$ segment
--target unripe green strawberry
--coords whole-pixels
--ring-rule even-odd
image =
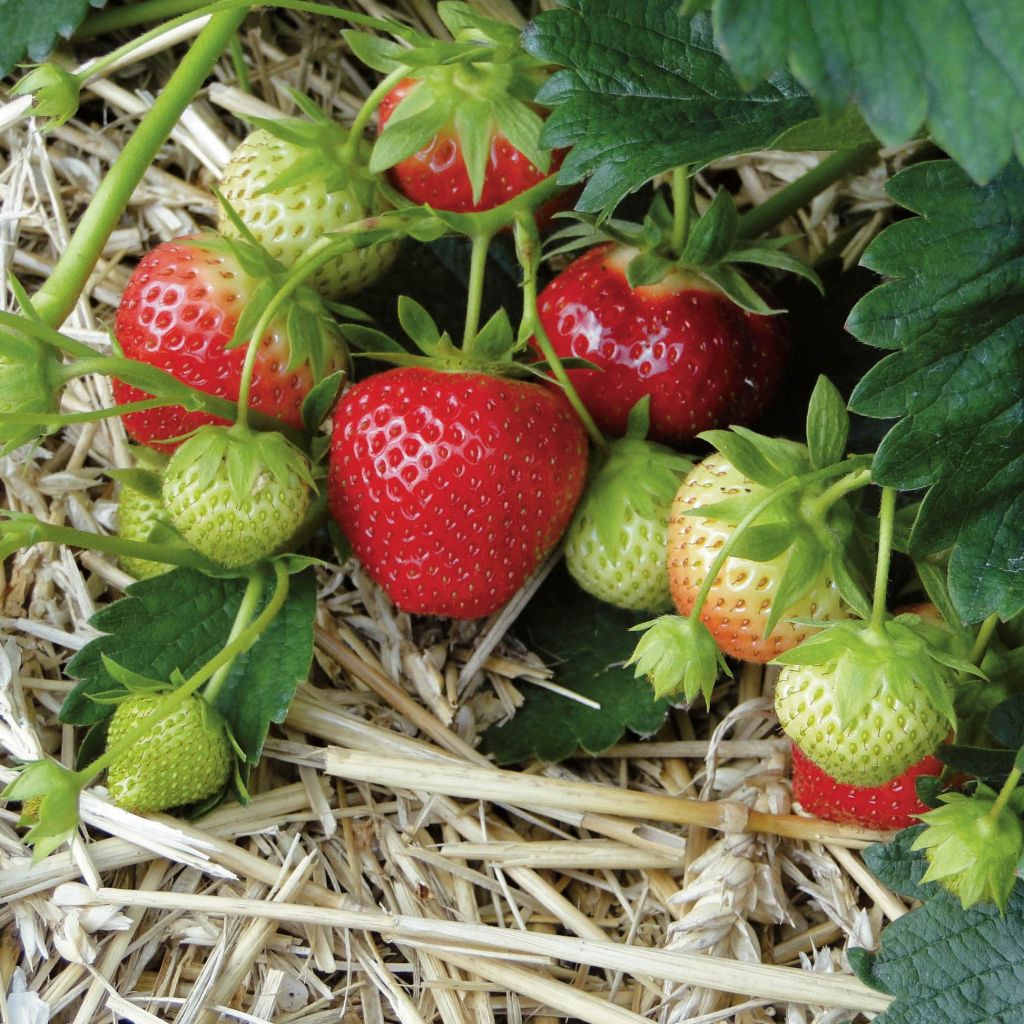
[[[115,760],[108,769],[107,783],[111,801],[118,806],[139,813],[154,812],[202,800],[218,792],[230,778],[234,754],[222,720],[201,696],[193,695],[168,715],[154,722],[151,730],[133,744],[129,752]],[[131,695],[118,705],[111,719],[107,739],[108,749],[132,734],[140,725],[153,716],[167,694],[154,695]]]
[[[123,480],[119,496],[117,530],[118,537],[135,541],[146,541],[157,523],[165,520],[163,503],[158,490],[155,496]],[[119,559],[122,568],[137,580],[153,578],[170,570],[171,566],[165,563],[120,554]]]
[[[629,610],[660,613],[672,607],[667,564],[667,539],[668,521],[675,492],[692,463],[668,448],[643,439],[648,427],[645,406],[637,416],[631,415],[628,436],[612,444],[605,463],[592,479],[576,512],[567,535],[565,553],[567,569],[585,591],[610,604]]]
[[[283,132],[288,128],[299,131],[296,139],[279,137],[266,128],[256,129],[238,146],[226,168],[221,183],[222,194],[260,245],[286,268],[292,268],[323,235],[380,213],[386,206],[375,183],[355,160],[346,174],[339,163],[330,161],[334,150],[341,150],[347,135],[340,126],[292,120],[274,128]],[[321,266],[307,283],[329,300],[353,295],[376,281],[390,267],[397,253],[398,243],[383,242],[344,254]],[[225,237],[237,237],[240,233],[223,210],[217,228]],[[306,145],[297,140],[309,136]]]
[[[285,544],[298,530],[309,503],[312,483],[306,458],[279,433],[254,433],[243,429],[205,426],[175,452],[163,477],[163,501],[172,524],[197,551],[227,568],[238,568],[259,561]]]
[[[838,782],[861,786],[882,786],[934,751],[956,723],[951,694],[957,671],[978,674],[974,667],[943,650],[941,631],[923,622],[917,615],[906,615],[877,624],[860,621],[838,622],[775,660],[784,666],[776,683],[775,704],[781,726],[805,754]]]
[[[999,801],[995,791],[980,782],[974,794],[946,793],[939,797],[944,805],[919,816],[928,828],[915,839],[912,849],[925,850],[930,865],[921,882],[939,881],[948,891],[959,897],[965,909],[983,900],[990,900],[1003,910],[1016,880],[1017,867],[1024,852],[1024,827],[1019,816],[1024,809],[1024,791],[1017,788],[1005,802]]]

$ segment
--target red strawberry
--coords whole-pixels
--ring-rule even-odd
[[[216,248],[201,248],[182,238],[159,245],[141,260],[124,291],[115,322],[115,335],[124,355],[161,368],[197,389],[231,400],[237,400],[246,347],[227,348],[239,319],[262,282],[246,271],[225,244],[214,242],[215,236],[199,236],[196,241],[213,242]],[[338,338],[327,331],[327,352],[311,355],[294,366],[287,307],[261,340],[252,380],[250,406],[295,428],[301,428],[301,404],[320,375],[340,365],[342,352]],[[169,450],[175,445],[161,443],[209,423],[224,423],[215,417],[175,406],[128,414],[122,418],[130,435],[143,444]],[[114,394],[119,405],[150,397],[133,386],[114,380]]]
[[[838,782],[805,755],[794,743],[792,749],[792,776],[793,796],[807,812],[831,821],[855,823],[878,829],[902,829],[917,823],[917,816],[929,810],[916,796],[916,779],[921,776],[940,776],[943,763],[930,754],[888,783],[880,786],[854,786]]]
[[[328,483],[330,509],[367,570],[403,611],[469,619],[488,615],[508,601],[564,533],[583,488],[587,462],[586,438],[581,424],[562,393],[535,384],[473,372],[445,372],[419,367],[404,367],[373,375],[347,392],[335,413]]]
[[[474,203],[472,186],[463,155],[462,141],[453,121],[441,129],[426,146],[390,167],[388,173],[394,185],[414,203],[427,204],[437,209],[462,213],[488,210],[507,202],[539,183],[560,167],[565,151],[553,152],[549,171],[542,171],[526,156],[512,145],[500,130],[493,129],[490,136],[490,152],[479,200]],[[382,132],[398,104],[422,84],[416,79],[405,79],[386,95],[379,108],[379,124]],[[565,198],[541,208],[537,218],[544,224],[557,209],[564,207]]]
[[[560,357],[582,357],[600,366],[602,370],[571,370],[570,378],[600,428],[616,437],[625,433],[629,410],[645,395],[650,395],[651,439],[677,445],[710,428],[755,420],[778,390],[789,347],[784,324],[778,318],[747,313],[704,278],[675,268],[656,285],[631,288],[626,278],[627,266],[638,250],[625,246],[603,245],[587,252],[556,277],[539,296],[539,314],[544,328]]]

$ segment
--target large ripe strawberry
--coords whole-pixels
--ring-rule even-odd
[[[107,783],[111,800],[118,806],[137,813],[150,813],[200,801],[217,793],[229,780],[234,754],[223,721],[200,695],[192,695],[169,714],[153,723],[152,728],[108,768]],[[107,736],[108,749],[131,735],[139,726],[153,718],[165,695],[131,694],[118,705],[111,719]]]
[[[424,147],[394,164],[387,172],[394,185],[411,201],[438,209],[461,213],[478,212],[490,209],[509,201],[544,180],[560,166],[564,152],[552,153],[549,165],[542,170],[537,164],[514,146],[498,128],[493,128],[486,139],[487,157],[481,186],[476,196],[464,154],[464,143],[457,122],[453,120],[440,128]],[[386,95],[380,106],[380,125],[382,132],[398,106],[422,85],[418,79],[405,79]],[[542,221],[548,219],[554,208],[545,208]]]
[[[348,391],[335,412],[328,484],[330,509],[367,570],[401,610],[469,619],[489,615],[509,600],[563,534],[583,488],[587,462],[586,436],[580,423],[563,394],[536,384],[476,372],[444,371],[412,365],[373,375]]]
[[[638,249],[620,245],[602,245],[583,254],[546,286],[538,301],[540,320],[556,351],[561,357],[581,357],[597,365],[601,370],[575,369],[568,372],[585,406],[603,431],[618,437],[625,432],[629,411],[643,396],[650,396],[651,439],[675,446],[710,428],[752,422],[761,414],[778,389],[790,347],[784,323],[778,316],[761,316],[742,309],[705,276],[674,266],[655,284],[631,287],[626,275],[631,261],[638,257]]]
[[[236,401],[246,346],[229,347],[239,318],[252,306],[267,283],[245,269],[235,252],[245,252],[247,267],[256,269],[245,248],[234,248],[212,235],[179,239],[159,245],[141,260],[124,291],[115,321],[114,332],[124,355],[159,368],[199,390]],[[301,402],[321,376],[341,365],[344,351],[336,330],[318,312],[301,309],[314,323],[297,338],[291,334],[293,303],[286,306],[261,340],[253,374],[250,407],[301,430]],[[176,439],[206,423],[223,422],[208,414],[173,406],[126,414],[123,418],[128,433],[140,443],[172,451]],[[120,405],[150,397],[137,388],[114,380],[114,396]]]
[[[806,639],[815,629],[788,621],[812,619],[825,623],[848,616],[837,586],[824,563],[816,577],[804,589],[804,593],[781,610],[774,608],[775,597],[794,552],[790,549],[762,562],[739,557],[728,557],[717,575],[699,615],[724,653],[746,661],[767,662]],[[710,565],[733,532],[733,525],[723,520],[686,514],[722,501],[764,491],[731,464],[723,453],[709,455],[691,471],[676,494],[668,527],[668,559],[670,588],[678,611],[685,616],[691,612]],[[798,520],[790,525],[793,531],[807,528]],[[785,523],[775,515],[767,516],[772,524]],[[773,611],[778,620],[766,634]]]
[[[300,527],[310,499],[312,484],[309,468],[303,455],[275,432],[254,433],[234,427],[205,426],[183,444],[171,459],[164,474],[162,492],[167,516],[186,541],[206,557],[228,568],[247,566],[273,553],[290,539]]]
[[[881,786],[854,786],[838,782],[803,753],[798,746],[792,744],[792,789],[794,797],[808,813],[831,821],[852,823],[885,830],[895,830],[910,827],[929,808],[917,797],[916,780],[922,776],[939,776],[944,766],[934,755],[929,754],[893,779]]]
[[[365,154],[346,149],[347,131],[329,120],[314,104],[302,103],[310,120],[288,119],[277,122],[256,119],[259,126],[237,148],[225,168],[220,187],[227,202],[259,244],[287,269],[293,267],[322,236],[377,214],[387,207],[375,180],[365,169]],[[354,250],[321,265],[307,282],[329,300],[356,294],[377,280],[393,262],[399,245],[385,242]],[[217,229],[228,238],[240,234],[232,219],[222,209]]]

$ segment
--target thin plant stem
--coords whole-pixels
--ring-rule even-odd
[[[120,741],[76,774],[83,785],[127,752],[149,733],[155,724],[172,713],[224,666],[228,666],[257,641],[283,606],[289,590],[288,570],[278,561],[275,565],[275,589],[270,601],[260,615],[222,648],[220,652],[202,666],[197,672],[164,698],[150,716]]]
[[[682,254],[688,240],[692,200],[692,182],[687,165],[673,168],[672,175],[673,222],[671,245],[672,253],[677,257]]]
[[[982,622],[970,654],[969,659],[974,666],[980,666],[999,621],[998,613],[993,613]]]
[[[809,504],[807,511],[807,517],[817,521],[838,501],[847,494],[870,484],[870,470],[866,469],[853,473],[841,478],[831,485]]]
[[[884,619],[886,611],[886,598],[892,549],[895,512],[896,489],[885,487],[882,490],[881,505],[879,515],[879,538],[872,606],[872,616],[871,623],[874,628],[880,627]]]
[[[345,146],[342,159],[348,161],[354,159],[366,128],[383,99],[408,73],[409,69],[403,66],[392,71],[369,93],[356,115],[350,128],[350,134]]]
[[[251,573],[228,638],[229,644],[235,640],[253,619],[264,589],[265,577],[261,571],[256,570]],[[211,705],[229,675],[235,658],[220,667],[212,677],[203,690],[203,697]]]
[[[156,398],[112,407],[68,414],[0,413],[0,424],[10,424],[20,426],[31,426],[35,424],[42,426],[56,427],[98,421],[107,418],[151,410],[157,408],[172,407],[179,403]]]
[[[996,800],[989,812],[988,816],[990,820],[995,821],[1006,805],[1020,781],[1022,774],[1022,769],[1015,765],[1002,786]]]
[[[853,149],[837,151],[810,170],[740,218],[738,238],[757,238],[807,204],[815,197],[831,185],[866,165],[877,157],[877,144],[870,144]]]
[[[251,95],[253,91],[244,51],[237,32],[232,38],[229,46],[229,50],[239,89],[243,92]]]
[[[116,227],[136,188],[185,110],[198,92],[246,15],[246,8],[215,15],[197,37],[100,184],[49,278],[33,299],[33,304],[41,320],[53,328],[63,322],[76,304],[112,230]]]
[[[488,254],[492,236],[489,232],[473,235],[465,321],[462,346],[465,351],[469,349],[478,332]]]
[[[119,7],[112,7],[99,11],[93,11],[76,31],[74,35],[75,41],[81,41],[140,25],[164,20],[184,14],[196,12],[209,5],[209,0],[141,0],[135,3]]]

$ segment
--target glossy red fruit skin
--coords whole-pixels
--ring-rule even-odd
[[[830,821],[859,824],[871,828],[886,830],[902,829],[918,823],[916,815],[925,813],[929,808],[918,799],[916,793],[916,779],[921,776],[940,776],[943,766],[937,757],[929,755],[885,785],[876,787],[858,787],[837,782],[792,744],[792,795],[808,813]]]
[[[598,426],[612,437],[624,435],[630,409],[645,395],[650,395],[651,440],[678,446],[704,430],[755,421],[773,398],[781,382],[790,345],[784,322],[779,318],[750,315],[698,276],[675,270],[656,285],[630,289],[625,270],[636,250],[608,243],[588,251],[553,279],[540,295],[538,304],[541,323],[560,357],[582,357],[600,366],[602,370],[569,370],[569,376]]]
[[[543,173],[499,132],[494,134],[480,202],[473,203],[472,188],[462,155],[460,143],[454,127],[448,127],[437,134],[426,147],[390,168],[387,173],[393,185],[415,204],[427,204],[436,209],[460,213],[481,212],[508,202],[557,171],[564,157],[565,150],[553,151],[549,172]],[[404,79],[386,95],[379,106],[379,126],[382,131],[397,106],[419,83],[413,79]],[[537,215],[538,223],[543,227],[554,213],[563,208],[572,196],[560,196],[541,207]]]
[[[508,601],[564,533],[583,488],[588,463],[585,431],[563,395],[540,385],[472,372],[445,372],[417,367],[403,367],[377,374],[356,385],[344,397],[335,412],[328,478],[329,509],[366,569],[402,611],[469,619],[490,615]]]
[[[124,355],[164,370],[200,390],[234,401],[238,398],[245,346],[226,351],[239,317],[258,286],[231,255],[186,244],[187,239],[178,239],[158,245],[139,262],[126,287],[115,319],[114,332]],[[286,370],[290,352],[283,317],[263,337],[253,373],[250,407],[301,430],[301,403],[315,382],[308,364]],[[226,422],[217,417],[172,406],[122,416],[128,434],[142,444],[166,451],[174,450],[178,443],[165,443],[205,424]],[[112,387],[118,405],[150,398],[149,394],[115,379]]]

